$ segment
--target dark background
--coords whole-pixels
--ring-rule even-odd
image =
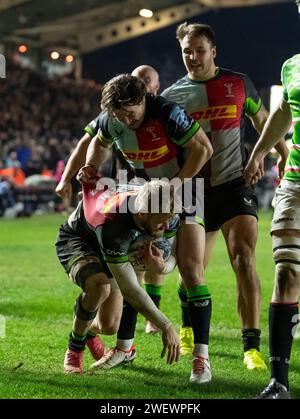
[[[280,71],[282,63],[291,56],[300,51],[300,23],[296,7],[293,3],[263,6],[238,8],[217,9],[188,20],[190,22],[202,22],[212,25],[216,32],[217,48],[217,56],[216,63],[221,66],[246,73],[251,77],[257,87],[261,91],[273,84],[280,84]],[[100,83],[104,83],[117,74],[130,71],[140,64],[149,64],[155,67],[160,74],[162,90],[185,74],[178,42],[175,37],[176,24],[140,37],[98,50],[83,57],[83,77],[94,79]]]

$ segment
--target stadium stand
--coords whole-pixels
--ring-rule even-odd
[[[78,140],[82,135],[84,126],[93,119],[100,109],[100,86],[90,80],[82,80],[78,81],[68,77],[58,77],[51,79],[28,68],[23,67],[12,59],[7,59],[7,70],[10,76],[0,86],[0,147],[1,151],[0,172],[0,216],[5,215],[5,211],[10,208],[9,214],[13,214],[12,208],[18,203],[23,202],[23,215],[28,215],[49,203],[57,202],[54,192],[55,186],[59,181],[63,170],[64,164]]]

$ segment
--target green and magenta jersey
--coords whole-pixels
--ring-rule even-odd
[[[99,125],[98,138],[106,147],[115,144],[133,170],[141,177],[146,179],[166,177],[170,179],[174,177],[180,169],[179,148],[185,146],[199,129],[201,125],[192,118],[188,116],[183,108],[177,104],[168,101],[160,96],[156,96],[146,95],[146,111],[143,123],[138,129],[134,130],[128,128],[115,118],[111,118],[105,113],[100,114],[99,119]]]
[[[285,62],[282,67],[281,78],[284,90],[283,91],[283,97],[285,101],[289,103],[291,109],[293,125],[293,133],[292,144],[285,168],[285,172],[284,179],[295,181],[300,181],[300,54],[297,54]]]
[[[217,68],[215,77],[205,82],[191,80],[187,75],[161,93],[168,100],[176,102],[186,110],[189,116],[198,121],[210,140],[213,148],[213,156],[202,169],[198,176],[204,177],[206,187],[216,186],[233,180],[243,175],[243,170],[246,163],[247,155],[244,145],[244,117],[254,115],[260,110],[262,102],[252,82],[246,75],[221,68]]]

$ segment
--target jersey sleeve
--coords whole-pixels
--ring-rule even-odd
[[[161,110],[161,115],[162,121],[166,127],[167,134],[175,144],[179,146],[184,147],[200,128],[199,123],[189,116],[187,114],[183,107],[174,102],[167,101],[166,99],[160,96],[156,99],[158,103]]]
[[[287,61],[283,64],[281,71],[281,80],[283,87],[283,99],[287,102],[288,102],[288,98],[287,85],[285,78],[285,72]]]
[[[255,115],[260,109],[262,105],[262,101],[253,83],[249,77],[245,75],[244,78],[246,94],[246,98],[244,106],[244,113],[250,116]]]
[[[99,119],[101,114],[99,114],[96,118],[91,121],[84,129],[84,131],[90,135],[90,137],[94,137],[98,132],[99,128]]]
[[[165,91],[164,89],[160,95],[166,99],[169,100],[169,93],[171,89],[171,87],[166,88]]]
[[[106,112],[100,114],[99,119],[98,132],[97,136],[99,140],[105,147],[111,147],[115,140],[111,134],[109,127],[109,122],[110,122],[108,114]]]

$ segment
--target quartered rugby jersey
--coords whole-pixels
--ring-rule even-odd
[[[200,127],[199,123],[189,117],[181,106],[167,101],[163,97],[146,95],[146,112],[143,123],[138,129],[134,130],[128,128],[115,118],[110,118],[106,113],[100,114],[98,138],[105,145],[115,144],[122,154],[133,170],[138,171],[139,175],[145,179],[166,177],[170,179],[174,177],[180,169],[180,164],[178,160],[178,147],[184,147]]]
[[[68,225],[75,231],[81,235],[90,239],[91,235],[98,240],[104,260],[109,263],[120,263],[129,261],[129,253],[135,247],[136,243],[141,243],[146,240],[154,240],[154,238],[141,229],[135,224],[130,208],[139,189],[122,191],[122,186],[115,191],[111,190],[97,190],[85,185],[83,192],[83,203],[81,202],[76,209],[70,216],[68,220]],[[163,238],[170,239],[175,236],[180,223],[179,216],[175,215],[169,223],[169,227],[164,233]],[[130,197],[134,198],[129,205]]]
[[[251,80],[246,75],[219,68],[214,78],[204,82],[194,81],[187,76],[179,80],[163,92],[162,96],[181,105],[191,117],[198,121],[210,140],[213,148],[213,156],[202,169],[198,176],[204,177],[206,187],[219,185],[242,176],[247,157],[243,142],[244,138],[244,115],[255,115],[261,107],[262,102]]]
[[[91,121],[84,129],[84,131],[90,135],[90,137],[94,137],[97,133],[99,129],[99,116],[101,115],[99,115]]]
[[[282,67],[281,78],[284,89],[283,94],[284,100],[290,104],[293,124],[293,133],[292,144],[285,168],[285,172],[284,179],[300,181],[300,54],[297,54],[285,62]]]

